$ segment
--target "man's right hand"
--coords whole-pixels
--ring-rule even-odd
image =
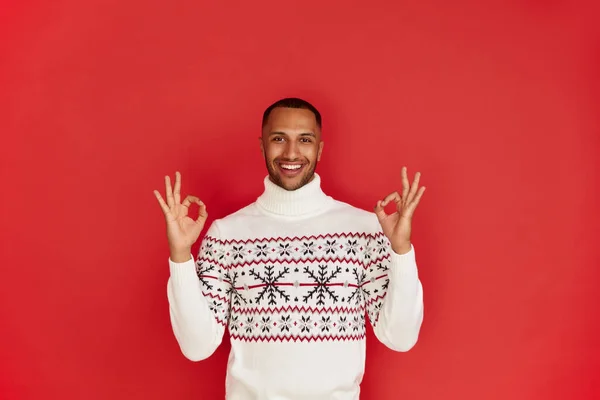
[[[198,238],[204,226],[208,215],[204,204],[198,197],[189,195],[181,203],[181,174],[176,171],[176,178],[174,190],[172,190],[170,176],[165,176],[166,196],[166,204],[158,191],[154,189],[154,193],[163,211],[166,221],[169,246],[171,260],[178,263],[190,260],[191,248]],[[189,208],[193,203],[198,204],[199,208],[199,214],[198,219],[194,220],[188,216]]]

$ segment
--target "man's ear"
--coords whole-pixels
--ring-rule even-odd
[[[322,140],[319,144],[319,148],[317,157],[317,161],[320,161],[322,152],[323,151],[324,143]]]
[[[264,144],[262,138],[262,137],[257,138],[259,139],[261,152],[263,156],[264,157],[265,157]]]

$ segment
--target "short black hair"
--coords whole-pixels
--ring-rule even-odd
[[[307,109],[311,111],[315,116],[316,122],[320,129],[321,127],[321,115],[319,111],[312,104],[305,100],[298,98],[291,97],[281,99],[272,104],[265,110],[263,114],[262,125],[264,127],[268,120],[269,115],[273,109],[279,107],[288,108]]]

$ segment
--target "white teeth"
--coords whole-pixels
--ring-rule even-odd
[[[302,166],[300,165],[283,165],[282,163],[281,167],[288,170],[295,170],[300,168]]]

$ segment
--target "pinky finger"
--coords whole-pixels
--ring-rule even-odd
[[[164,213],[166,215],[170,213],[170,209],[160,194],[157,190],[154,190],[153,192],[158,201],[160,206]]]

